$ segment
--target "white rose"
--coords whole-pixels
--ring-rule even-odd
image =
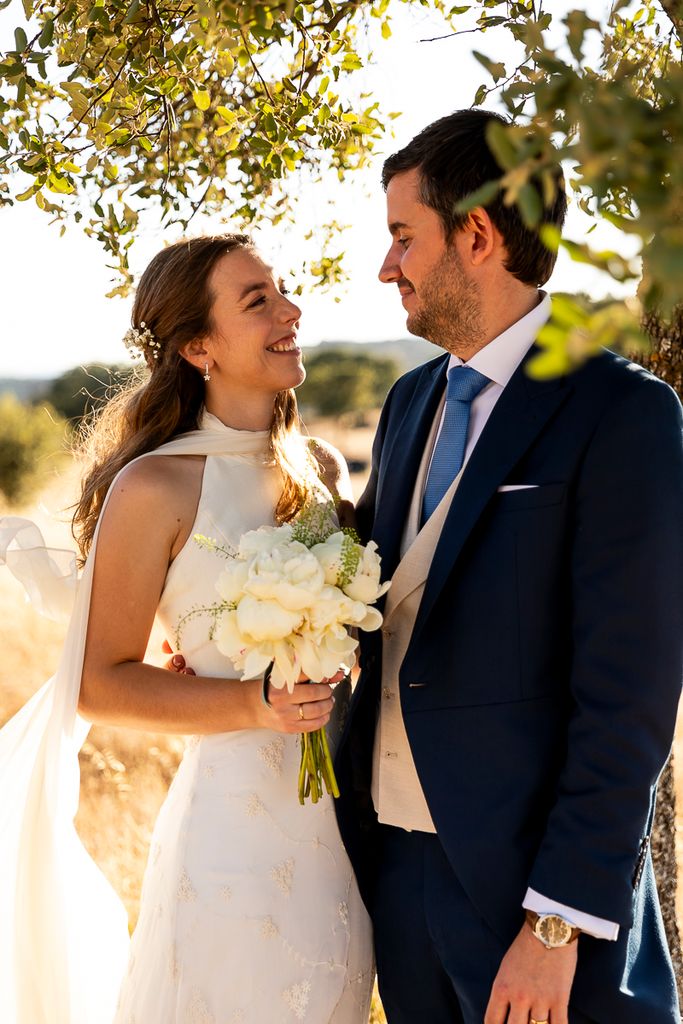
[[[260,600],[248,594],[241,599],[236,611],[237,628],[247,641],[257,641],[279,640],[286,637],[300,626],[303,618],[302,613],[298,611],[291,611],[283,607],[279,602],[272,600]]]
[[[316,557],[303,545],[298,542],[291,541],[254,555],[249,565],[248,577],[244,585],[245,592],[261,599],[277,602],[289,611],[300,611],[311,606],[324,586],[324,575],[323,570]]]

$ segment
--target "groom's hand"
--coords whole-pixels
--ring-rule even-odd
[[[568,1024],[568,1002],[576,968],[578,940],[565,946],[548,950],[533,934],[529,925],[525,923],[504,958],[495,979],[483,1024],[529,1024],[530,1020],[555,1024]]]

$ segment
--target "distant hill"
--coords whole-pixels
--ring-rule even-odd
[[[42,395],[47,389],[52,379],[44,379],[32,378],[28,379],[8,378],[0,378],[0,396],[6,393],[12,393],[22,402],[29,401]]]
[[[400,366],[402,373],[441,354],[442,350],[429,342],[417,337],[399,339],[375,342],[364,342],[360,343],[341,340],[324,340],[318,345],[304,348],[304,356],[308,353],[312,354],[324,348],[333,348],[351,352],[361,350],[365,353],[378,357],[394,358]]]
[[[354,342],[342,340],[324,340],[318,345],[304,347],[304,357],[324,348],[332,348],[351,352],[361,350],[368,355],[395,359],[402,373],[440,354],[442,350],[419,337],[406,338],[374,342]],[[0,395],[9,392],[15,394],[20,401],[30,401],[44,394],[52,382],[51,378],[35,378],[25,379],[0,377]]]

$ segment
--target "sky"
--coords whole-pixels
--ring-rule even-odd
[[[379,284],[377,275],[388,241],[383,194],[379,182],[383,157],[407,143],[426,124],[458,108],[470,106],[475,89],[488,76],[470,54],[472,45],[500,61],[511,54],[509,38],[504,32],[489,31],[484,37],[465,35],[429,43],[420,41],[448,31],[439,17],[415,4],[397,4],[391,39],[377,41],[374,62],[352,78],[378,101],[383,112],[401,111],[366,170],[350,176],[342,185],[334,178],[322,189],[309,189],[301,196],[305,214],[294,226],[255,232],[259,248],[278,271],[286,275],[290,269],[319,254],[315,240],[305,241],[306,223],[327,218],[326,200],[333,202],[335,220],[350,225],[339,246],[345,250],[349,281],[333,295],[306,291],[298,302],[303,311],[299,339],[307,346],[326,340],[376,341],[406,336],[405,317],[396,288]],[[0,334],[0,377],[51,377],[84,362],[126,362],[127,356],[121,340],[129,324],[132,299],[105,299],[113,278],[104,251],[73,223],[62,238],[48,216],[28,201],[0,210],[0,299],[3,307]],[[596,297],[631,294],[634,286],[620,288],[602,273],[574,263],[562,252],[548,288],[552,291],[584,291]],[[138,275],[152,256],[178,234],[160,229],[151,213],[144,220],[132,252],[131,264]],[[11,44],[14,26],[23,22],[20,0],[14,0],[0,15],[0,49]],[[582,241],[592,222],[572,203],[565,234]],[[591,244],[624,248],[622,239],[606,224],[591,235]],[[229,230],[229,221],[197,217],[192,226],[192,234]],[[552,7],[555,15],[576,5],[565,0],[554,0]]]

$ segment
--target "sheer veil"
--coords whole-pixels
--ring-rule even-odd
[[[62,654],[56,673],[0,731],[0,1021],[4,1024],[111,1024],[128,955],[128,926],[124,906],[81,843],[73,823],[79,796],[78,753],[91,726],[77,714],[97,535],[79,581],[73,553],[47,549],[36,526],[26,519],[0,517],[0,560],[21,580],[34,604],[44,613],[58,618],[73,607]],[[208,416],[207,428],[184,435],[148,454],[221,454],[226,452],[226,430],[213,427]],[[249,432],[230,431],[228,453],[240,454],[239,434],[243,432],[245,456],[253,446]]]

